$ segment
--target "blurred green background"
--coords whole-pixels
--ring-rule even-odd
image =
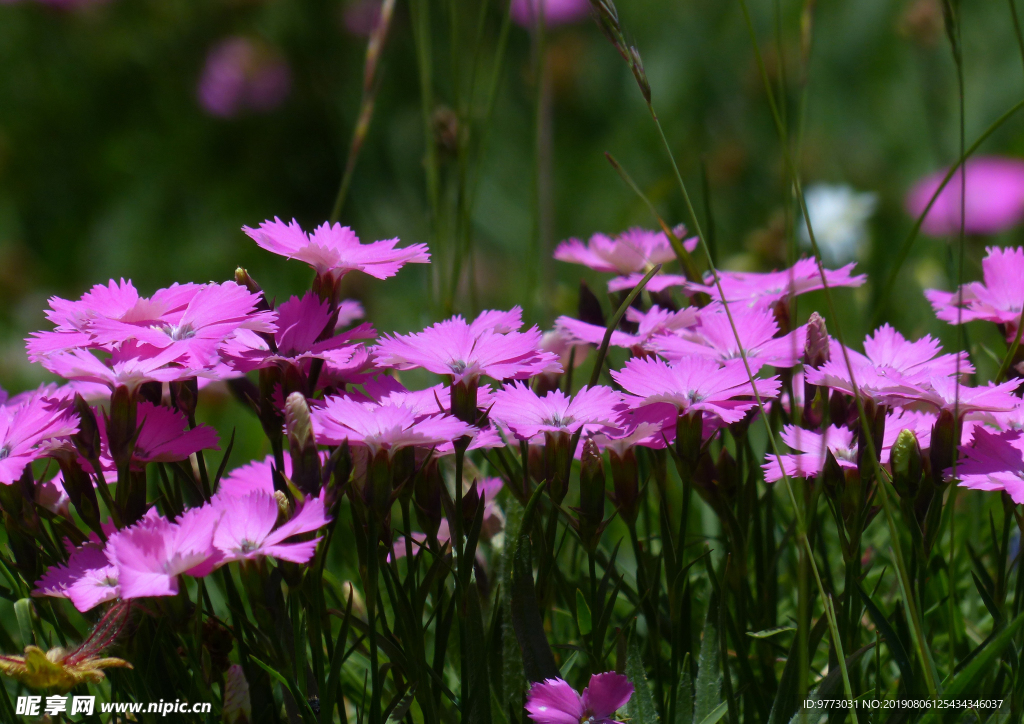
[[[276,215],[310,228],[330,215],[359,108],[366,38],[345,28],[345,0],[115,0],[66,9],[25,0],[0,5],[0,378],[5,388],[22,389],[45,377],[26,362],[21,339],[46,323],[42,312],[49,294],[76,297],[97,281],[130,277],[144,294],[174,281],[227,279],[242,264],[277,298],[301,291],[310,281],[307,268],[260,251],[239,229]],[[453,299],[456,312],[524,304],[529,320],[547,326],[559,313],[574,313],[581,268],[549,260],[552,246],[562,238],[655,223],[646,208],[609,166],[602,152],[613,152],[671,223],[686,221],[684,207],[645,105],[625,64],[591,21],[546,30],[547,93],[538,93],[538,36],[511,25],[490,121],[485,107],[507,5],[502,2],[420,0],[430,21],[432,107],[424,114],[411,5],[399,0],[378,73],[380,97],[341,219],[366,240],[398,236],[406,243],[429,241],[440,265],[406,268],[393,281],[353,280],[347,292],[363,301],[378,330],[410,331],[446,311],[438,282],[450,264],[456,218],[464,218],[474,261]],[[842,183],[879,196],[861,266],[876,284],[841,295],[844,330],[851,339],[867,332],[873,299],[913,221],[903,211],[903,195],[914,180],[956,160],[959,139],[956,79],[938,0],[749,1],[772,82],[785,91],[787,117],[795,130],[803,113],[800,166],[805,183]],[[658,112],[703,221],[713,230],[719,262],[725,268],[772,268],[783,264],[795,221],[778,142],[739,4],[730,0],[622,0],[621,23],[643,56]],[[962,0],[967,143],[1023,95],[1024,70],[1007,3]],[[202,110],[195,91],[210,47],[233,34],[255,38],[278,50],[291,67],[292,91],[277,109],[218,119]],[[884,315],[907,335],[931,332],[953,344],[953,328],[936,322],[920,292],[922,285],[949,288],[955,276],[950,240],[919,238]],[[1024,156],[1024,115],[1002,126],[981,151]],[[442,213],[432,222],[425,168],[428,144],[436,144]],[[985,243],[1020,243],[1014,230],[997,239],[969,239],[966,278],[975,278]],[[810,6],[813,32],[809,66],[801,64],[801,16]],[[460,155],[452,138],[466,140],[471,153]],[[582,272],[599,290],[603,276]],[[801,303],[801,317],[820,302]]]

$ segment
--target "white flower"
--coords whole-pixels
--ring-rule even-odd
[[[857,258],[868,237],[867,223],[877,207],[877,195],[870,192],[859,192],[846,185],[817,184],[806,189],[805,198],[816,241],[825,260],[832,263],[845,263]],[[800,235],[803,246],[810,247],[810,238],[806,223],[800,222]]]

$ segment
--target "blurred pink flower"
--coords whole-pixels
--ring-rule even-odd
[[[571,397],[567,396],[560,390],[553,390],[542,398],[520,381],[506,386],[495,394],[489,415],[492,421],[511,430],[518,439],[528,440],[542,433],[551,432],[575,433],[582,430],[585,435],[600,432],[614,432],[617,415],[624,410],[621,394],[605,386],[585,387]]]
[[[382,0],[351,0],[345,4],[342,17],[344,27],[351,34],[367,38],[377,26],[381,15]]]
[[[263,221],[257,229],[246,226],[241,229],[262,248],[288,258],[306,262],[320,275],[330,274],[336,281],[350,271],[360,271],[378,279],[385,279],[395,275],[407,263],[429,263],[430,257],[426,244],[417,244],[397,249],[398,238],[363,244],[350,228],[335,224],[324,223],[308,235],[294,219],[288,225],[276,217],[272,220]]]
[[[614,718],[616,711],[627,704],[635,689],[626,676],[611,671],[592,675],[581,696],[563,679],[549,679],[533,684],[527,696],[526,709],[531,719],[539,724],[577,724],[582,721],[591,724],[620,724]]]
[[[934,309],[938,318],[953,324],[977,320],[982,320],[1005,325],[1008,338],[1014,339],[1024,303],[1024,251],[1021,247],[1011,248],[988,247],[986,256],[982,261],[983,281],[966,283],[963,287],[962,307],[958,306],[961,298],[959,291],[948,292],[931,289],[924,292]]]
[[[291,77],[288,65],[280,53],[266,44],[249,38],[235,36],[222,40],[209,51],[196,93],[200,104],[211,115],[224,118],[234,117],[244,111],[267,112],[279,106],[288,95],[291,87]]]
[[[668,262],[677,259],[670,242],[664,232],[647,230],[639,228],[632,228],[613,238],[601,233],[594,234],[586,245],[576,237],[562,242],[554,250],[554,258],[561,261],[583,265],[600,272],[610,272],[624,276],[637,273],[645,273],[656,264]],[[695,251],[698,241],[696,237],[684,240],[682,245],[690,252]],[[678,226],[675,232],[680,237],[686,230]]]
[[[590,0],[511,0],[510,13],[513,20],[519,25],[529,29],[536,26],[536,12],[539,7],[543,11],[545,24],[550,27],[582,21],[590,16]]]
[[[967,234],[992,235],[1017,225],[1024,217],[1024,160],[991,156],[971,158],[966,161],[965,170],[958,170],[939,194],[921,226],[923,232],[931,236],[950,236],[959,234],[961,222],[961,191],[965,184],[964,205],[964,227]],[[906,198],[906,210],[915,218],[920,216],[948,171],[943,170],[923,178],[912,187]]]
[[[48,569],[36,583],[31,595],[68,598],[79,611],[87,611],[99,604],[118,598],[120,594],[117,568],[113,565],[98,538],[94,533],[89,540],[81,546],[70,551],[70,556],[66,564],[59,564]]]
[[[646,313],[633,307],[627,309],[625,315],[627,321],[637,325],[636,334],[617,330],[613,331],[610,340],[610,345],[635,350],[634,355],[638,352],[650,352],[654,350],[651,344],[659,335],[675,332],[694,326],[698,322],[699,314],[697,307],[687,307],[676,312],[653,305]],[[567,316],[561,316],[555,322],[556,330],[579,343],[601,344],[607,328],[587,323]],[[578,363],[582,361],[578,356]]]
[[[725,271],[718,273],[723,292],[727,301],[754,306],[768,307],[792,295],[799,295],[824,288],[815,258],[805,258],[797,261],[791,268],[764,273]],[[866,275],[852,275],[856,263],[850,263],[838,269],[824,271],[829,288],[861,286],[866,280]],[[715,300],[722,301],[712,277],[707,275],[703,285],[688,283],[688,290],[707,293]]]

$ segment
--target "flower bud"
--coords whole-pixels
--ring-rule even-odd
[[[479,415],[477,404],[478,382],[477,378],[469,379],[463,379],[451,386],[450,394],[451,398],[451,414],[458,419],[471,425],[477,425]]]
[[[292,503],[285,492],[277,489],[274,493],[274,497],[278,507],[278,522],[282,523],[290,519],[293,511]]]
[[[545,479],[548,483],[548,493],[555,504],[560,504],[568,491],[568,482],[567,477],[571,466],[570,449],[571,438],[567,432],[545,432],[544,469]]]
[[[806,339],[804,355],[804,361],[807,366],[815,368],[819,367],[829,360],[830,352],[830,344],[825,319],[816,312],[812,312],[806,327]]]
[[[55,455],[63,477],[63,486],[71,502],[75,507],[83,521],[93,530],[101,530],[99,508],[95,489],[91,478],[83,469],[73,453]]]
[[[198,401],[198,385],[197,378],[193,377],[182,381],[170,383],[171,396],[174,406],[190,420],[194,420],[194,416]]]
[[[578,307],[577,313],[578,319],[584,322],[601,327],[606,327],[607,325],[600,301],[583,279],[580,283]]]
[[[71,438],[80,455],[93,465],[94,471],[99,469],[98,461],[101,449],[101,441],[98,423],[93,409],[85,400],[80,393],[76,393],[73,404],[79,419],[79,429]]]
[[[676,426],[676,439],[675,443],[678,460],[690,471],[694,468],[700,455],[702,440],[703,418],[703,412],[698,410],[678,415]],[[679,474],[684,475],[682,469]]]
[[[378,522],[382,522],[390,510],[391,504],[392,482],[392,465],[387,450],[379,450],[370,461],[367,468],[367,475],[363,490],[363,500],[372,513],[378,518]]]
[[[432,457],[422,466],[416,475],[414,485],[414,499],[418,522],[430,540],[435,540],[440,523],[444,516],[441,489],[444,484],[436,459]]]
[[[593,440],[588,439],[584,444],[581,458],[579,518],[576,526],[585,549],[592,553],[596,550],[603,527],[605,500],[605,477],[601,455]]]
[[[893,486],[902,499],[914,500],[920,487],[922,472],[922,454],[918,439],[913,431],[909,429],[904,429],[899,434],[891,449],[890,460],[893,476]]]
[[[638,514],[639,491],[638,478],[639,480],[638,465],[633,448],[629,447],[621,456],[613,449],[608,450],[614,491],[614,502],[618,509],[619,513],[629,526],[635,525]]]
[[[138,389],[138,395],[140,399],[150,402],[154,405],[158,405],[162,404],[163,396],[163,383],[156,381],[142,383]]]
[[[125,385],[121,385],[116,388],[111,396],[109,417],[106,424],[109,450],[119,470],[128,466],[134,449],[137,427],[137,401]]]
[[[939,490],[943,490],[945,471],[952,467],[953,461],[956,451],[956,441],[959,436],[955,432],[960,426],[950,410],[942,410],[933,427],[930,444],[930,458],[933,480],[935,485]]]
[[[404,501],[408,501],[413,493],[413,483],[416,472],[416,447],[404,447],[394,453],[392,458],[393,480],[394,487]]]
[[[225,724],[250,724],[252,718],[249,686],[242,668],[239,664],[233,664],[224,675],[223,702],[222,712]]]
[[[296,486],[305,493],[315,496],[319,494],[321,487],[321,463],[314,436],[308,404],[304,395],[294,391],[286,400],[285,409],[286,430],[289,443],[289,451],[292,463],[292,479]]]
[[[845,472],[836,460],[831,450],[826,449],[826,453],[822,473],[822,481],[825,492],[835,501],[841,500],[846,488],[846,477]]]

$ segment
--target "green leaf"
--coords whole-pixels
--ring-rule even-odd
[[[569,679],[568,675],[571,670],[580,651],[576,648],[562,665],[559,671],[560,677],[564,680]]]
[[[800,656],[799,651],[800,637],[796,636],[792,644],[779,683],[777,692],[769,717],[768,724],[780,724],[789,720],[794,712],[798,712],[803,703],[798,700],[799,694],[798,680],[800,665]],[[827,629],[827,617],[823,614],[810,630],[808,638],[808,656],[811,660]]]
[[[728,706],[726,702],[722,702],[706,717],[698,724],[716,724],[728,710]]]
[[[659,719],[653,696],[648,684],[636,636],[634,631],[628,642],[626,666],[626,675],[634,689],[634,693],[627,705],[627,711],[631,721],[637,724],[657,724]]]
[[[32,603],[30,599],[26,598],[22,598],[15,602],[14,607],[20,635],[23,647],[36,644],[31,619],[31,609]]]
[[[914,692],[913,668],[909,656],[904,647],[902,642],[884,614],[862,587],[858,586],[859,591],[867,609],[870,619],[881,634],[895,661],[900,671],[905,690],[909,695]]]
[[[576,593],[576,614],[578,627],[580,634],[584,636],[589,635],[592,631],[592,620],[590,608],[588,606],[581,590],[577,588]]]
[[[752,638],[759,639],[766,639],[781,633],[796,631],[797,627],[777,627],[775,628],[767,629],[756,632],[747,632],[746,635]]]
[[[720,692],[722,683],[722,676],[719,661],[719,640],[717,630],[713,622],[714,618],[710,607],[706,615],[698,661],[693,722],[703,722],[716,709],[721,702]]]
[[[530,538],[525,533],[521,534],[515,553],[510,614],[521,652],[526,678],[532,682],[542,681],[549,678],[558,678],[558,670],[547,639],[537,600],[533,572]],[[524,515],[524,528],[527,519]]]
[[[693,724],[693,699],[692,684],[690,674],[690,658],[688,652],[684,657],[681,667],[681,671],[675,694],[675,712],[673,724]]]

